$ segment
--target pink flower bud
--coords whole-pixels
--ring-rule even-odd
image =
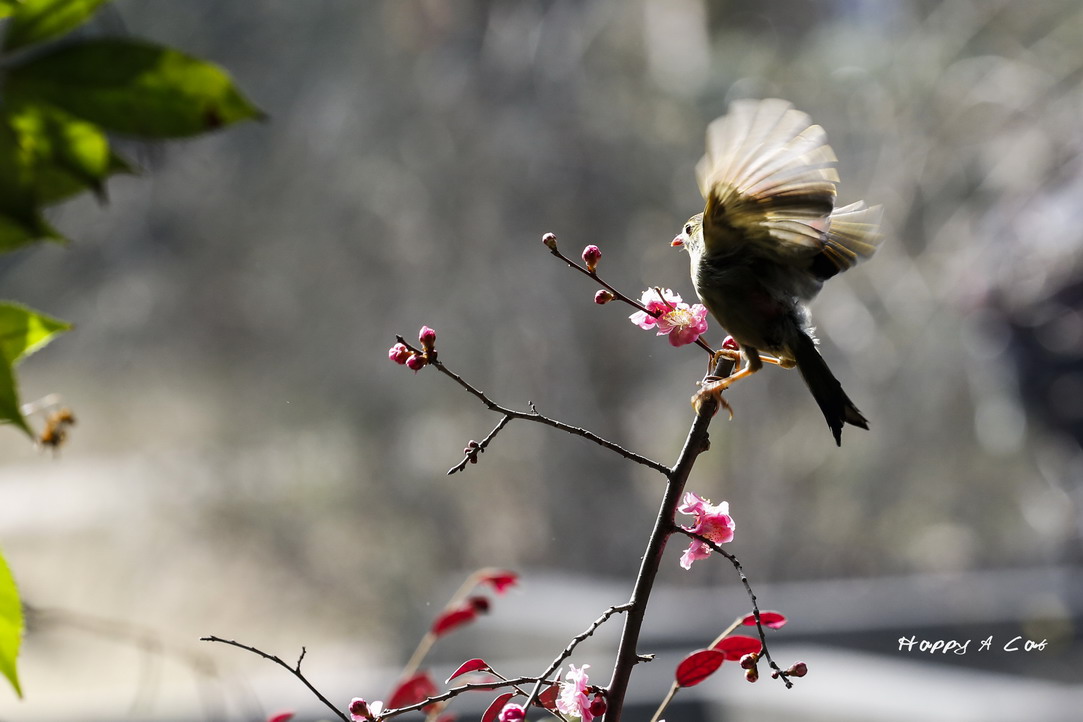
[[[434,348],[436,337],[436,332],[431,328],[426,325],[421,328],[419,332],[419,340],[426,353],[431,353]]]
[[[607,290],[599,290],[594,297],[594,301],[596,304],[603,305],[615,299],[615,297],[613,293]]]
[[[597,265],[601,258],[601,252],[598,246],[592,244],[585,247],[582,253],[582,257],[587,268],[587,270],[593,273],[596,269]]]
[[[520,722],[526,719],[525,710],[521,705],[510,703],[505,705],[499,714],[498,722]]]
[[[759,680],[759,675],[758,668],[754,666],[746,670],[745,677],[748,682],[755,682]]]
[[[405,365],[416,373],[418,371],[426,365],[427,361],[423,356],[416,354],[412,355],[406,360]]]
[[[742,656],[739,662],[740,666],[745,670],[755,667],[758,662],[759,655],[755,653],[750,653]]]
[[[354,720],[366,720],[371,718],[370,710],[366,701],[362,698],[353,698],[350,703],[349,707],[349,711]]]
[[[806,663],[800,661],[793,664],[786,672],[787,676],[798,677],[803,677],[807,674],[808,670]]]
[[[398,343],[389,349],[388,354],[389,359],[400,365],[406,364],[412,353],[403,343]]]
[[[550,232],[543,235],[542,240],[543,244],[552,251],[557,251],[557,240],[555,234]]]

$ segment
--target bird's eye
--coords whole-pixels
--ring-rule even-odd
[[[691,235],[693,231],[693,227],[691,223],[687,223],[684,227],[684,232],[685,234],[690,236]]]

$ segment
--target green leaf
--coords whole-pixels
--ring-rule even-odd
[[[37,200],[40,204],[47,205],[59,202],[86,190],[88,186],[87,182],[57,166],[43,166],[38,169],[35,185]],[[106,171],[103,178],[118,174],[136,174],[137,170],[122,157],[110,150]],[[102,199],[105,195],[105,183],[89,185]],[[4,251],[2,239],[0,240],[0,252]],[[56,240],[64,240],[57,235]]]
[[[13,424],[33,439],[34,434],[21,412],[13,366],[6,358],[0,357],[0,424]]]
[[[239,91],[226,72],[217,66],[165,47],[128,39],[100,39],[67,45],[17,65],[9,71],[7,86],[9,97],[34,102],[47,102],[111,131],[149,138],[169,138],[190,136],[263,115]]]
[[[12,16],[4,40],[3,49],[9,52],[29,45],[60,36],[84,23],[106,0],[24,0],[7,10]]]
[[[72,176],[76,181],[100,194],[103,180],[108,174],[110,163],[110,147],[104,132],[98,127],[45,103],[12,103],[8,111],[9,121],[22,151],[34,166],[32,180],[37,201],[54,190],[41,186],[45,169]]]
[[[38,212],[32,219],[30,224],[26,224],[22,221],[0,212],[0,253],[4,253],[47,240],[51,240],[62,244],[68,241],[57,231]],[[82,190],[85,186],[80,186],[78,190]]]
[[[32,310],[21,304],[10,302],[0,302],[0,353],[9,363],[14,364],[45,346],[58,334],[71,329],[71,324]]]
[[[11,423],[33,437],[33,433],[22,414],[13,367],[22,359],[48,344],[56,335],[71,328],[70,324],[32,310],[20,304],[9,302],[0,302],[0,424]]]
[[[23,695],[17,675],[16,662],[24,626],[22,607],[15,581],[2,554],[0,554],[0,671],[11,683],[20,699]]]

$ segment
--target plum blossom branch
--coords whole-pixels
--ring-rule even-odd
[[[434,357],[429,359],[428,363],[481,401],[489,410],[500,413],[511,419],[522,419],[546,425],[574,435],[580,436],[625,458],[667,475],[671,471],[667,466],[631,451],[592,432],[540,414],[532,403],[530,411],[524,412],[508,408],[494,402],[483,392],[470,384]],[[422,354],[419,350],[407,343],[401,335],[396,335],[396,341],[413,354]]]
[[[583,253],[585,265],[580,265],[563,254],[559,249],[555,233],[545,233],[542,239],[543,244],[549,249],[550,253],[574,269],[594,280],[610,294],[608,298],[600,295],[595,297],[597,303],[604,303],[614,299],[632,306],[639,312],[655,318],[663,315],[663,311],[650,305],[638,302],[619,291],[599,276],[596,269],[597,262],[600,258],[600,251],[593,245],[587,247]],[[715,352],[706,342],[697,337],[695,343],[713,356]]]
[[[737,572],[751,602],[756,626],[762,647],[762,656],[766,659],[774,674],[771,676],[776,676],[782,679],[787,688],[792,688],[793,684],[787,671],[781,669],[771,656],[761,618],[761,612],[758,606],[758,600],[740,562],[736,556],[725,550],[721,546],[705,536],[690,531],[678,526],[674,526],[673,530],[707,546],[727,559]]]
[[[212,635],[200,638],[200,641],[217,642],[240,648],[280,665],[296,677],[329,709],[333,711],[336,716],[344,722],[350,722],[349,718],[326,698],[304,675],[301,671],[301,664],[306,652],[304,646],[295,666],[291,666],[276,655],[269,654],[257,648],[233,640],[229,640]]]
[[[603,624],[616,614],[628,611],[634,606],[631,602],[610,607],[583,632],[573,638],[561,653],[553,661],[537,682],[523,707],[528,708],[534,703],[541,691],[542,682],[559,669],[567,658],[571,656],[577,646],[590,637]]]

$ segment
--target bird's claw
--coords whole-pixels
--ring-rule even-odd
[[[711,414],[717,413],[718,408],[723,408],[728,412],[730,421],[734,416],[733,410],[722,394],[728,385],[725,380],[714,377],[707,377],[700,389],[690,400],[697,415],[702,416],[704,411],[704,407],[708,406],[711,410]]]

